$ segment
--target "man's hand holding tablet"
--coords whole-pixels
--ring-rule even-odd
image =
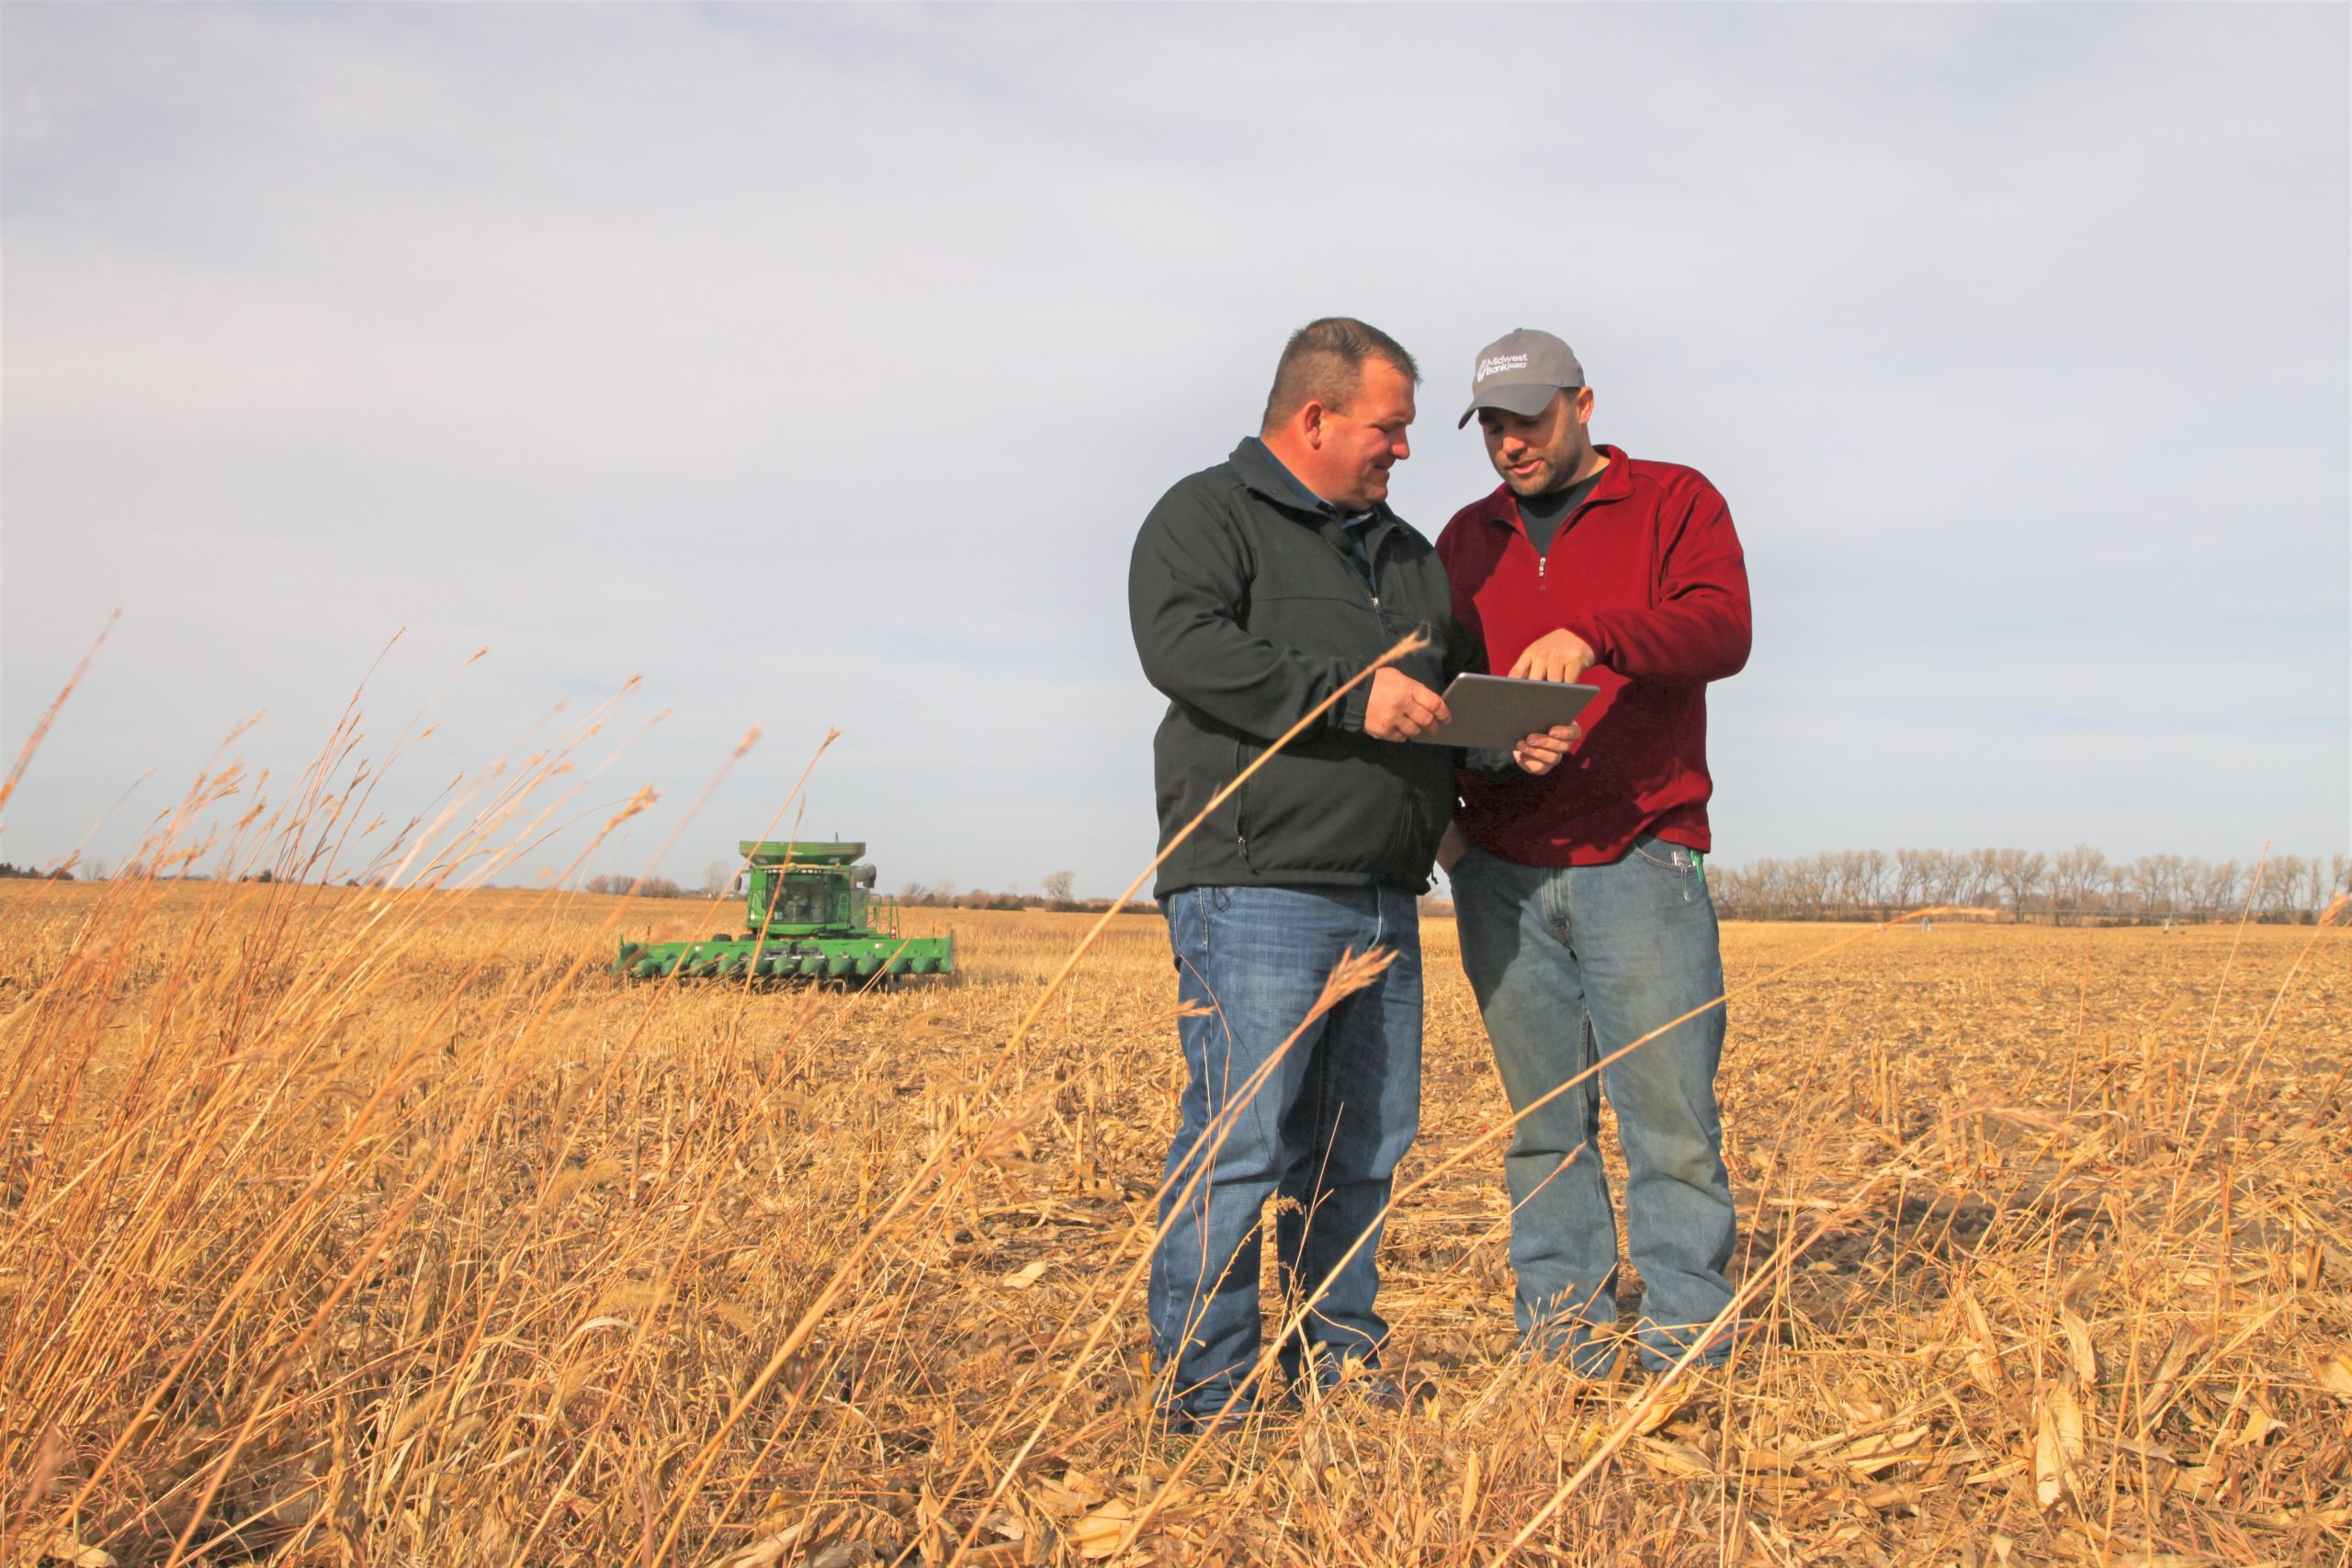
[[[1521,652],[1510,672],[1512,678],[1573,683],[1596,661],[1594,650],[1578,635],[1562,628],[1539,638]],[[1530,735],[1514,748],[1514,758],[1525,772],[1539,774],[1551,771],[1566,755],[1569,745],[1581,736],[1581,726],[1572,723],[1540,735]]]
[[[1444,698],[1433,690],[1390,666],[1375,671],[1367,699],[1363,726],[1364,733],[1376,739],[1401,742],[1421,739],[1428,731],[1449,721],[1452,716]]]
[[[1532,774],[1544,774],[1558,765],[1582,733],[1580,724],[1571,723],[1521,738],[1513,747],[1513,758],[1521,770]]]

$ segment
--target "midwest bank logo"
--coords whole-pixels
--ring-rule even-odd
[[[1522,370],[1528,367],[1529,356],[1525,354],[1497,355],[1480,360],[1473,383],[1481,382],[1494,375],[1513,370]]]

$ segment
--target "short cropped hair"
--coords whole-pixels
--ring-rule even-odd
[[[1261,431],[1274,430],[1311,399],[1343,412],[1362,388],[1363,363],[1369,358],[1380,358],[1417,385],[1422,378],[1411,355],[1391,336],[1357,319],[1333,316],[1311,321],[1292,333],[1281,355],[1261,423]]]

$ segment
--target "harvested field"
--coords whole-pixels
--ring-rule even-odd
[[[0,1561],[313,1563],[1401,1562],[2343,1562],[2352,1536],[2352,951],[2340,926],[2188,931],[1729,926],[1734,1016],[1723,1092],[1757,1329],[1728,1381],[1577,1387],[1512,1357],[1498,1146],[1472,1147],[1504,1109],[1446,922],[1429,924],[1430,1055],[1423,1134],[1382,1256],[1399,1358],[1437,1380],[1435,1405],[1402,1418],[1340,1406],[1268,1417],[1238,1437],[1171,1443],[1148,1425],[1137,1274],[1178,1083],[1171,977],[1157,919],[1123,916],[985,1082],[1088,917],[956,913],[960,979],[868,996],[618,983],[589,968],[676,911],[603,897],[129,884],[0,884],[0,1048],[6,1061],[0,1305]]]

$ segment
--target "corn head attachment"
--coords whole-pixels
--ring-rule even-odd
[[[738,851],[749,862],[745,883],[747,928],[741,934],[720,933],[708,941],[621,942],[615,970],[639,979],[665,976],[827,981],[844,985],[876,978],[950,974],[954,968],[954,936],[911,937],[902,934],[897,902],[875,895],[876,867],[858,863],[866,850],[863,842],[743,841]]]

